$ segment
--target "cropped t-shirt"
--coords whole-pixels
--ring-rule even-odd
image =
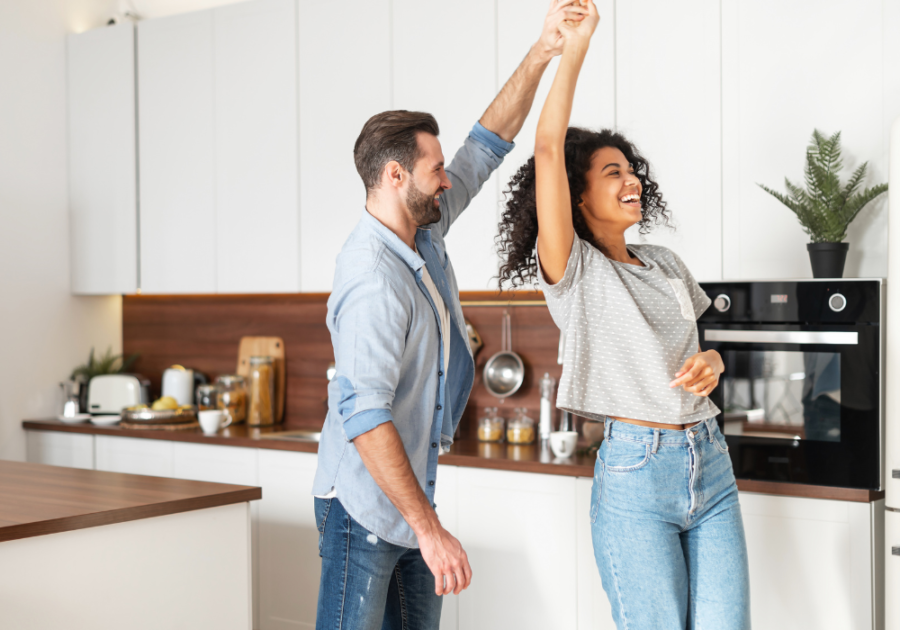
[[[565,335],[563,371],[558,391],[557,407],[588,418],[600,420],[613,416],[667,424],[684,424],[714,417],[720,411],[710,400],[669,385],[686,360],[698,352],[699,337],[696,320],[712,303],[680,258],[668,248],[654,245],[628,245],[629,250],[644,266],[613,261],[592,245],[576,236],[563,278],[557,284],[549,284],[538,266],[538,277],[553,320]]]

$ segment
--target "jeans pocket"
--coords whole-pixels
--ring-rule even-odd
[[[639,470],[648,464],[651,457],[651,445],[647,443],[618,438],[603,441],[607,448],[602,459],[604,469],[612,473],[625,473]],[[601,445],[601,452],[604,450]]]
[[[728,454],[729,450],[726,439],[719,430],[717,424],[712,434],[712,439],[711,440],[719,452],[723,454]]]
[[[598,457],[595,466],[595,472],[592,486],[590,519],[592,524],[595,523],[598,516],[601,498],[604,467],[602,460]]]

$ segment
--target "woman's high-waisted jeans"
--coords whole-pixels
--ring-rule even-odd
[[[714,418],[685,430],[660,430],[608,420],[595,468],[591,512],[593,547],[598,568],[619,630],[746,630],[750,628],[747,552],[736,484],[726,444]]]

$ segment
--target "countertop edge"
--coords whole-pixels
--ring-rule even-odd
[[[121,508],[81,515],[65,517],[36,522],[0,527],[0,543],[10,541],[101,526],[224,506],[262,499],[261,487],[248,487],[240,489],[198,497],[191,497],[162,503]]]
[[[196,443],[313,453],[317,453],[319,445],[310,442],[218,436],[209,436],[192,432],[123,430],[118,428],[100,427],[89,424],[64,424],[57,421],[26,420],[21,424],[25,430],[51,431]],[[780,496],[834,500],[867,503],[883,499],[886,492],[864,489],[842,488],[792,483],[737,479],[739,491]],[[593,477],[593,465],[553,463],[499,459],[451,453],[440,456],[439,463],[443,465],[589,478]]]

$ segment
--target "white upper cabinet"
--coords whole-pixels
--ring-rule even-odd
[[[391,77],[390,0],[349,0],[340,4],[340,11],[351,17],[341,20],[340,39],[345,44],[335,45],[325,25],[333,22],[337,5],[323,2],[303,2],[300,6],[299,26],[300,190],[301,223],[300,227],[301,287],[304,292],[331,292],[336,256],[364,210],[366,195],[363,184],[355,168],[353,156],[354,144],[365,122],[373,115],[392,108]]]
[[[140,164],[141,290],[145,293],[212,293],[291,292],[299,290],[296,2],[292,0],[257,0],[220,8],[142,22],[138,28]]]
[[[628,242],[649,242],[669,247],[681,257],[698,281],[717,281],[722,279],[722,162],[720,156],[721,143],[720,0],[688,0],[666,3],[649,0],[616,3],[616,105],[618,130],[634,143],[650,164],[652,177],[658,184],[675,230],[653,225],[650,235],[641,238],[637,228],[632,228],[627,237]]]
[[[294,292],[300,290],[298,180],[297,42],[296,0],[256,0],[216,9],[214,13],[215,105],[216,239],[217,287],[219,293]],[[318,97],[328,99],[324,91]]]
[[[138,88],[139,99],[141,290],[145,293],[211,293],[216,291],[216,249],[214,96],[213,17],[211,10],[140,22],[138,29]]]
[[[69,199],[71,256],[71,291],[77,294],[102,294],[133,293],[137,287],[137,269],[135,131],[134,27],[128,23],[69,36],[67,42]]]
[[[394,0],[393,5],[393,108],[425,111],[434,115],[440,127],[440,141],[447,165],[497,93],[496,28],[495,0],[460,0],[450,3],[433,0]],[[496,283],[490,279],[497,274],[498,264],[493,242],[498,223],[497,201],[498,189],[496,173],[450,229],[447,239],[448,252],[453,262],[459,290],[487,290]],[[540,33],[541,21],[537,21],[533,30],[535,40]],[[517,53],[524,58],[527,48]]]

